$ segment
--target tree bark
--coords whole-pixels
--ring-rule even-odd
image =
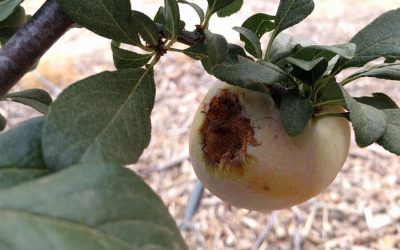
[[[21,29],[17,31],[14,35],[0,50],[0,97],[6,94],[22,77],[27,72],[28,72],[37,61],[73,24],[73,22],[61,9],[56,0],[48,0],[45,3]]]

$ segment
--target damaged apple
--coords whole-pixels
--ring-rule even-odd
[[[322,192],[333,180],[342,167],[348,154],[350,141],[350,129],[349,122],[343,117],[322,116],[311,118],[304,130],[300,135],[293,137],[289,136],[283,127],[278,108],[276,104],[261,93],[222,83],[218,83],[211,88],[195,115],[190,137],[190,151],[192,163],[196,174],[207,189],[220,198],[238,207],[261,211],[269,211],[289,207],[303,202]],[[332,106],[321,109],[320,113],[340,112],[343,108]]]

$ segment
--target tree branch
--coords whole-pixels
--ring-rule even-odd
[[[205,37],[204,32],[200,26],[197,26],[195,30],[191,32],[190,31],[182,30],[178,35],[178,42],[191,46],[198,42],[204,42]]]
[[[38,10],[27,24],[15,33],[13,37],[0,49],[0,97],[6,94],[18,81],[55,42],[66,32],[68,28],[72,26],[73,22],[61,9],[56,0],[47,0],[45,4]]]

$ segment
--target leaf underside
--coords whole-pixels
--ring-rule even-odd
[[[13,13],[14,9],[16,9],[23,0],[4,0],[0,2],[0,22],[4,20],[8,17]]]
[[[388,123],[387,118],[384,112],[371,106],[358,102],[348,94],[346,90],[341,87],[342,91],[347,107],[350,112],[350,119],[352,123],[354,129],[356,142],[360,147],[364,147],[368,146],[377,141],[381,138],[385,131],[387,127]]]
[[[336,66],[336,73],[341,69],[352,67],[360,67],[373,60],[382,57],[400,58],[400,8],[395,10],[392,10],[385,13],[380,16],[356,34],[349,42],[356,44],[356,49],[354,57],[350,60],[340,60]]]

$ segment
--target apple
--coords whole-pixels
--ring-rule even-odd
[[[304,202],[322,192],[334,179],[342,167],[348,155],[350,142],[350,128],[349,123],[345,118],[330,116],[315,117],[311,119],[302,133],[295,137],[290,137],[283,127],[279,114],[279,108],[268,95],[220,82],[211,87],[204,100],[195,114],[190,134],[190,154],[195,173],[206,188],[212,193],[223,200],[237,207],[260,211],[269,211],[286,208]],[[323,107],[319,112],[339,112],[344,111],[339,107]]]

